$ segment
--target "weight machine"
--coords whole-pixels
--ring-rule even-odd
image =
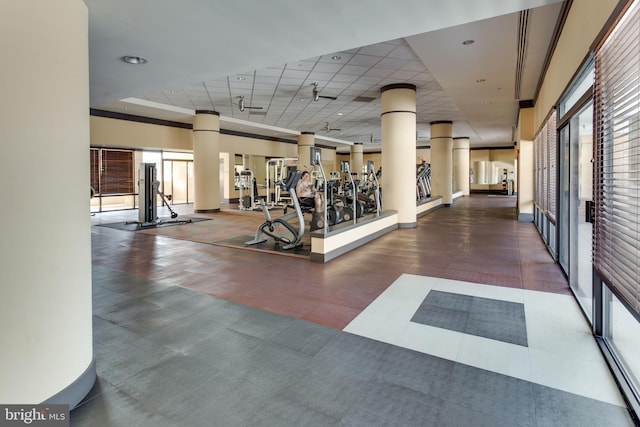
[[[175,220],[179,215],[172,209],[166,196],[159,188],[160,184],[156,177],[156,163],[141,163],[139,173],[139,179],[138,183],[139,189],[138,195],[139,217],[138,221],[127,223],[136,223],[141,227],[148,227],[170,223],[191,223],[192,219],[182,220]],[[170,211],[172,220],[160,220],[157,216],[157,196],[159,195]]]
[[[293,165],[292,163],[297,161],[297,158],[274,158],[268,160],[266,163],[266,187],[267,191],[266,198],[266,204],[268,207],[272,207],[276,205],[285,205],[282,199],[291,199],[287,196],[284,197],[282,188],[278,183],[286,180],[288,173],[288,169],[297,169],[297,166]],[[270,200],[272,196],[271,191],[271,184],[274,183],[274,200]]]
[[[257,192],[257,185],[252,171],[248,169],[239,172],[239,210],[253,210],[259,208],[256,204]],[[247,195],[243,194],[246,190],[249,194]]]

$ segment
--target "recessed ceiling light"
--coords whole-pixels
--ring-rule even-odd
[[[339,111],[338,116],[342,116],[344,114],[340,112]]]
[[[241,76],[237,76],[236,79],[240,81],[245,80],[245,77]]]
[[[120,58],[125,62],[132,64],[139,65],[144,64],[148,62],[145,58],[138,56],[127,55]]]
[[[336,60],[342,59],[341,58],[341,57],[337,55],[335,55],[331,57],[331,59]]]
[[[470,45],[474,43],[475,41],[470,39],[468,40],[466,40],[461,43],[464,45]]]

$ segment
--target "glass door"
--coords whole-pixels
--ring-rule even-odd
[[[569,170],[571,179],[569,183],[569,283],[587,317],[592,321],[592,233],[591,210],[593,202],[593,107],[591,101],[570,120],[569,138],[570,142],[569,155]]]
[[[566,124],[559,132],[559,183],[558,230],[559,234],[558,247],[558,261],[565,274],[569,276],[569,250],[570,246],[569,223],[570,178],[570,128],[570,124]]]
[[[164,160],[164,189],[165,195],[170,196],[171,204],[185,204],[193,201],[193,172],[192,161],[184,160]]]

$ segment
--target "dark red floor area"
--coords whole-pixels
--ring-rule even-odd
[[[444,278],[486,284],[566,294],[570,292],[565,278],[549,254],[532,223],[516,222],[515,199],[475,195],[455,200],[453,207],[438,209],[418,219],[418,228],[396,230],[326,264],[314,263],[305,259],[217,245],[216,242],[240,235],[251,235],[262,219],[261,212],[244,212],[231,209],[208,215],[213,220],[177,226],[132,232],[93,226],[93,258],[95,264],[109,266],[135,275],[185,287],[232,301],[339,329],[343,328],[395,280],[404,273]]]

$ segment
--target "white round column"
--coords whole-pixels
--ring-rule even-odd
[[[357,178],[361,179],[362,175],[363,163],[363,143],[354,143],[350,149],[350,168],[352,173],[357,173]]]
[[[381,128],[382,136],[382,161],[384,178],[382,202],[384,210],[396,210],[398,214],[398,227],[403,228],[416,228],[417,222],[415,189],[416,184],[415,167],[416,139],[416,86],[411,84],[393,84],[381,88],[382,98]]]
[[[2,276],[0,283],[0,401],[4,404],[67,404],[73,409],[91,389],[96,377],[92,338],[91,224],[90,219],[88,12],[83,0],[33,1],[11,0],[3,2],[0,18],[0,55],[4,58],[2,67],[3,91],[0,101],[0,192],[4,214],[0,226],[0,269]]]
[[[470,143],[468,137],[453,138],[453,175],[454,179],[453,188],[454,191],[462,191],[464,197],[470,195],[470,182],[469,178],[470,172],[470,156],[469,158]]]
[[[453,144],[452,131],[453,123],[450,121],[439,121],[430,123],[431,161],[431,197],[442,197],[442,203],[444,207],[448,207],[452,206],[453,183],[452,166],[452,152]]]
[[[302,170],[309,170],[311,167],[310,148],[315,146],[315,132],[301,132],[301,135],[298,136],[298,168]]]
[[[201,213],[207,213],[220,212],[220,178],[219,174],[220,164],[220,157],[219,142],[220,138],[219,113],[215,111],[203,110],[197,110],[194,118],[193,129],[194,184],[195,188],[194,212]]]

